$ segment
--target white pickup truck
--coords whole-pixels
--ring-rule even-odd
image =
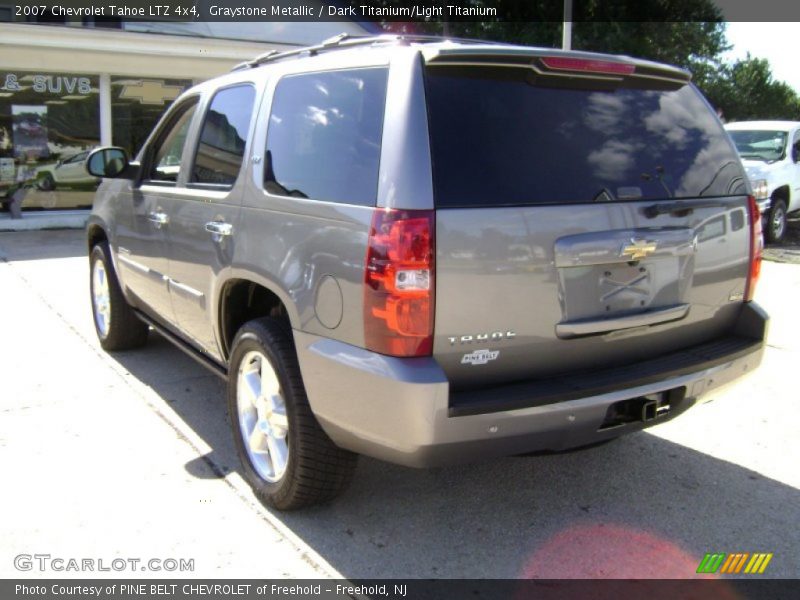
[[[754,194],[764,217],[764,233],[767,242],[778,242],[784,237],[787,227],[787,215],[800,210],[800,122],[792,121],[748,121],[725,124],[725,128],[729,133],[735,144],[751,183]]]

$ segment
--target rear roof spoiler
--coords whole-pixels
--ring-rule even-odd
[[[423,48],[422,53],[426,63],[431,66],[476,66],[529,68],[539,75],[612,80],[631,78],[669,82],[675,84],[685,84],[691,82],[691,73],[687,70],[672,66],[629,57],[580,52],[564,51],[545,48],[515,47],[498,45],[481,47],[447,47]]]

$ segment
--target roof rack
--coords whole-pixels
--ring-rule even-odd
[[[288,51],[280,52],[276,50],[272,50],[260,55],[249,61],[242,62],[230,70],[235,71],[258,67],[264,64],[305,54],[309,56],[314,56],[322,52],[352,48],[356,46],[396,43],[402,44],[419,43],[453,42],[483,44],[499,44],[499,42],[461,38],[444,37],[429,35],[401,34],[386,34],[374,36],[364,36],[342,33],[325,40],[319,44]]]

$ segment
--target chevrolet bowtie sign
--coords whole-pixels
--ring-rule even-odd
[[[144,80],[136,84],[125,84],[120,95],[120,99],[134,100],[143,104],[154,105],[162,105],[166,102],[171,101],[178,97],[183,90],[181,86],[166,85],[158,81]]]
[[[631,260],[636,260],[643,258],[656,251],[657,247],[657,242],[648,242],[645,240],[639,240],[631,239],[631,243],[622,246],[620,253],[620,257],[625,257],[629,255]]]

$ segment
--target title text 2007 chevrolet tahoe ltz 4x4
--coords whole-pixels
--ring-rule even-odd
[[[88,227],[92,304],[102,346],[111,351],[142,345],[151,325],[227,379],[230,419],[244,474],[262,501],[284,510],[330,499],[345,487],[359,453],[406,465],[419,466],[591,444],[667,420],[690,408],[702,395],[756,368],[761,358],[768,317],[752,300],[760,264],[760,219],[739,159],[726,133],[684,70],[623,57],[417,37],[380,37],[369,39],[338,38],[305,50],[265,55],[185,92],[170,108],[132,163],[120,148],[99,148],[87,161],[90,173],[104,177]]]

